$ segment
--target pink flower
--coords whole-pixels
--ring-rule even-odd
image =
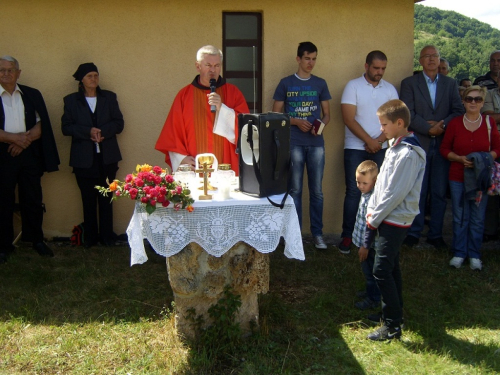
[[[117,191],[116,189],[115,194],[117,197],[121,196],[121,193],[118,189]]]
[[[166,200],[164,196],[158,196],[157,198],[157,202],[160,203],[166,202],[164,201]]]
[[[179,211],[182,205],[180,204],[182,203],[175,203],[174,205],[174,209],[175,211]]]
[[[182,194],[182,186],[178,185],[175,190],[176,194]]]
[[[137,196],[138,192],[139,191],[135,188],[130,188],[129,192],[130,196],[131,199],[135,200]]]
[[[129,183],[133,181],[134,180],[134,176],[132,174],[128,174],[125,179],[126,182]]]
[[[168,207],[170,203],[171,202],[167,200],[163,202],[161,202],[163,207]]]
[[[139,187],[145,186],[144,185],[144,181],[140,178],[136,178],[135,181],[135,185]]]
[[[154,176],[154,183],[157,185],[161,184],[162,181],[161,176]]]
[[[148,203],[148,199],[149,201],[148,197],[141,197],[141,202],[144,203]]]
[[[156,206],[157,201],[155,199],[151,199],[149,202],[150,205],[155,206]]]
[[[163,196],[166,195],[167,191],[165,187],[161,186],[159,189],[159,194]]]
[[[162,168],[158,166],[154,166],[153,168],[153,172],[158,175],[160,175],[162,172]]]
[[[130,183],[128,183],[124,185],[124,190],[128,191],[128,190],[132,189],[130,188],[132,187]]]
[[[167,175],[165,178],[165,180],[168,182],[166,183],[170,183],[174,182],[174,179],[172,175]]]

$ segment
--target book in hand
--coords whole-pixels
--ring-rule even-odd
[[[325,126],[327,126],[319,119],[315,119],[312,125],[312,133],[317,135],[321,135]]]

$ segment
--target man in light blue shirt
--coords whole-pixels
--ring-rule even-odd
[[[419,62],[424,70],[420,73],[402,80],[400,98],[408,107],[411,114],[410,131],[414,131],[426,153],[426,168],[421,191],[419,207],[420,212],[415,218],[404,243],[409,246],[413,246],[417,244],[424,228],[424,222],[426,203],[428,194],[430,201],[430,215],[429,230],[427,234],[427,243],[439,249],[448,248],[442,237],[442,230],[446,205],[446,194],[448,179],[449,162],[441,156],[439,150],[446,126],[451,119],[464,113],[464,110],[456,81],[453,79],[438,73],[440,61],[440,55],[436,46],[428,45],[421,50]]]

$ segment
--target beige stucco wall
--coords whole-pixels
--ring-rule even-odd
[[[298,42],[308,40],[318,45],[319,55],[314,74],[327,79],[333,99],[331,105],[332,119],[325,133],[327,159],[324,180],[325,209],[324,213],[325,233],[340,233],[344,190],[343,175],[343,145],[344,127],[340,115],[340,98],[346,82],[362,74],[365,55],[372,49],[381,49],[388,55],[389,63],[385,78],[399,87],[400,80],[411,73],[413,54],[413,0],[352,0],[348,2],[337,0],[312,0],[308,2],[251,0],[227,1],[107,0],[74,1],[70,0],[19,0],[2,3],[2,39],[0,55],[9,54],[20,60],[22,72],[19,82],[39,89],[44,96],[52,122],[61,159],[60,171],[43,176],[44,201],[48,209],[44,219],[44,230],[47,237],[69,235],[74,225],[83,221],[78,187],[68,165],[70,138],[61,134],[62,97],[77,90],[72,75],[80,63],[92,61],[100,68],[101,87],[116,92],[125,120],[125,131],[118,137],[124,159],[120,164],[119,179],[134,169],[137,163],[164,164],[162,154],[154,150],[155,143],[176,92],[191,81],[195,74],[194,62],[197,49],[204,44],[222,45],[222,11],[257,11],[263,13],[263,90],[265,111],[271,109],[273,92],[280,78],[296,71],[295,55]],[[133,209],[133,202],[121,200],[115,203],[115,232],[124,233]],[[308,234],[309,222],[304,212],[304,232]]]

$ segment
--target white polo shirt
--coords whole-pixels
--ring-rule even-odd
[[[367,81],[364,76],[349,81],[344,89],[340,104],[350,104],[356,106],[356,110],[355,119],[372,138],[378,137],[381,133],[379,120],[376,112],[380,106],[390,100],[399,98],[396,90],[393,85],[382,79],[376,87]],[[365,150],[365,145],[363,141],[357,137],[345,125],[345,136],[344,149],[350,149]],[[383,148],[387,147],[385,142]]]

